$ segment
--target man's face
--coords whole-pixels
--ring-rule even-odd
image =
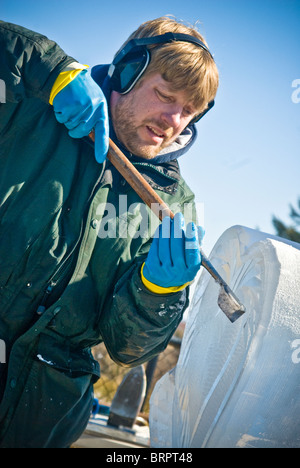
[[[115,131],[118,138],[131,153],[146,159],[150,159],[158,155],[160,151],[168,146],[177,138],[198,112],[188,100],[185,91],[173,91],[169,83],[163,79],[161,75],[157,73],[146,77],[127,94],[123,95],[113,91],[111,97],[111,112]]]

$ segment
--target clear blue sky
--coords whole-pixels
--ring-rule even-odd
[[[271,221],[272,213],[288,222],[289,203],[295,204],[300,194],[300,103],[292,102],[292,93],[298,91],[292,87],[293,80],[300,80],[300,0],[152,0],[148,2],[141,0],[116,0],[112,1],[90,0],[81,1],[71,0],[0,0],[0,18],[41,32],[57,42],[69,54],[81,62],[92,65],[110,62],[115,52],[131,32],[144,21],[167,14],[171,14],[189,23],[200,22],[200,31],[206,38],[220,70],[220,84],[215,107],[198,125],[199,135],[198,141],[190,152],[180,160],[183,175],[195,193],[197,202],[204,205],[205,250],[209,253],[215,242],[228,227],[238,224],[268,232],[274,233]]]

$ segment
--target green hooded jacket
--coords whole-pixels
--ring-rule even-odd
[[[0,22],[0,78],[6,86],[6,102],[0,103],[0,338],[6,344],[6,363],[0,364],[0,447],[17,448],[68,447],[81,435],[89,419],[93,395],[93,385],[100,375],[99,365],[93,358],[90,348],[103,341],[114,361],[123,366],[135,366],[147,361],[164,349],[177,327],[188,304],[188,288],[176,294],[156,295],[147,290],[140,279],[140,268],[147,255],[158,222],[125,181],[108,161],[101,166],[95,161],[93,149],[85,141],[70,138],[65,127],[57,122],[48,100],[55,79],[66,66],[75,60],[64,53],[57,44],[43,36],[18,26]],[[176,160],[162,164],[134,163],[164,200],[178,211],[187,203],[193,203],[193,194],[180,176],[178,164]]]

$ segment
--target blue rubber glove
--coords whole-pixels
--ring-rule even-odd
[[[143,276],[152,283],[161,287],[166,288],[181,286],[194,280],[201,266],[201,257],[198,236],[198,229],[194,223],[189,223],[186,227],[182,213],[177,213],[172,221],[169,217],[164,218],[157,230],[148,255],[143,268]]]
[[[87,70],[83,70],[67,85],[56,95],[53,101],[53,105],[56,118],[59,123],[63,123],[69,131],[69,135],[74,138],[81,138],[88,135],[93,129],[95,136],[95,157],[98,163],[103,163],[107,155],[109,143],[109,129],[107,103],[101,89],[96,83],[90,75]]]

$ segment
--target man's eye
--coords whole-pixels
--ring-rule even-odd
[[[183,112],[186,117],[190,117],[190,116],[194,115],[194,113],[191,109],[185,108],[184,107]]]
[[[162,93],[158,90],[156,90],[156,94],[158,95],[159,99],[163,101],[164,102],[169,103],[167,102],[172,102],[172,98],[171,97],[166,95]]]

